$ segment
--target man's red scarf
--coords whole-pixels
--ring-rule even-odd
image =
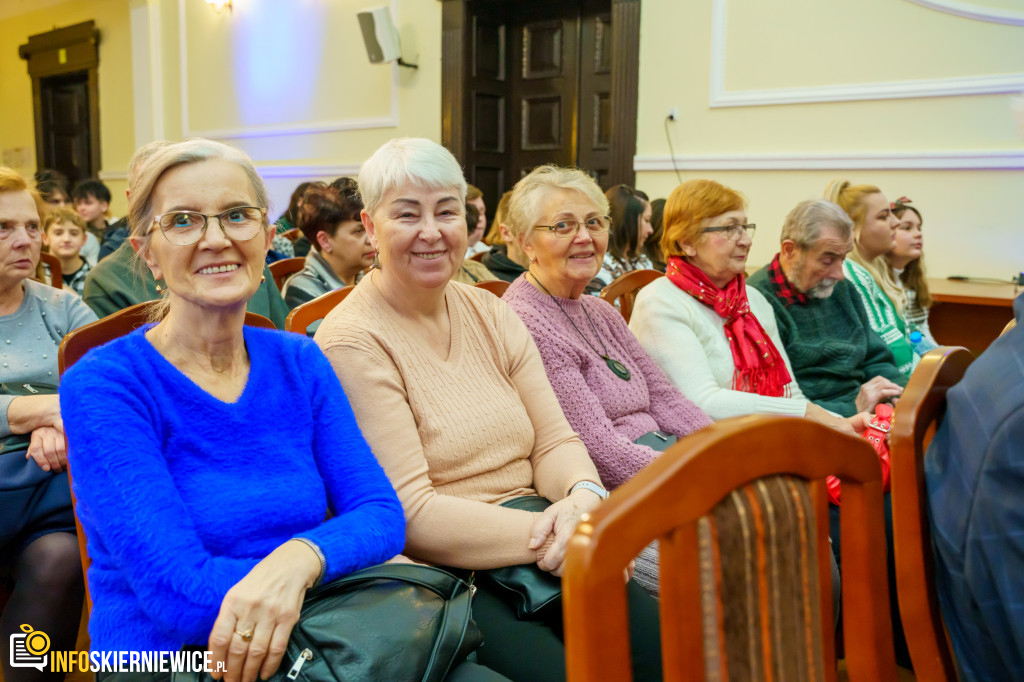
[[[668,261],[666,275],[677,286],[714,311],[725,320],[724,333],[729,342],[735,368],[733,389],[765,396],[779,397],[786,394],[786,387],[791,381],[790,375],[778,350],[756,317],[751,313],[743,275],[737,275],[723,290],[715,286],[704,272],[678,256],[671,256]]]

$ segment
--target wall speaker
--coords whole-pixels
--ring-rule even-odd
[[[399,34],[391,18],[389,9],[386,5],[358,12],[357,16],[370,62],[375,64],[395,61],[401,59],[401,51]]]

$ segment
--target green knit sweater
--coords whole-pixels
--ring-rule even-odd
[[[915,352],[909,338],[909,328],[894,304],[878,284],[868,269],[847,258],[844,263],[844,274],[860,295],[870,326],[889,347],[902,374],[908,379],[920,359],[920,355]]]
[[[118,249],[95,265],[87,276],[82,296],[85,303],[101,318],[135,304],[159,298],[155,281],[147,268],[142,268],[142,273],[134,267],[135,253],[129,241],[125,240]],[[264,281],[247,304],[247,310],[268,318],[280,329],[284,330],[285,320],[289,311],[285,304],[268,268],[264,266]]]
[[[747,279],[747,283],[763,293],[774,309],[780,336],[790,359],[799,386],[808,399],[824,408],[846,417],[854,415],[857,411],[855,401],[861,385],[879,374],[902,386],[908,381],[895,364],[892,352],[870,326],[859,294],[852,284],[844,280],[838,282],[832,295],[826,299],[809,298],[805,304],[795,303],[788,306],[777,295],[765,267]]]

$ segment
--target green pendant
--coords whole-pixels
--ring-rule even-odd
[[[631,378],[631,373],[625,365],[619,361],[606,356],[602,356],[611,371],[619,378],[625,381],[629,381]]]

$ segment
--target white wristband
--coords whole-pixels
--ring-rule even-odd
[[[570,489],[569,493],[570,495],[578,489],[586,489],[598,495],[603,500],[608,498],[609,492],[601,486],[590,481],[583,480],[577,483]]]

